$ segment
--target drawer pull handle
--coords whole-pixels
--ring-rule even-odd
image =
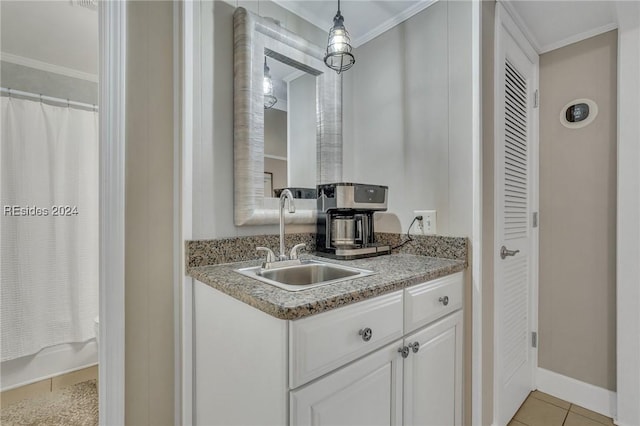
[[[447,306],[449,302],[449,300],[448,296],[443,296],[445,297],[441,297],[437,300],[440,302],[445,306]]]
[[[402,358],[407,358],[409,355],[410,351],[409,347],[405,346],[402,347],[398,349],[398,351],[401,354]]]
[[[409,343],[408,347],[412,349],[413,353],[417,353],[419,350],[420,346],[419,342]]]
[[[361,336],[363,341],[367,342],[371,340],[372,336],[372,329],[367,327],[367,328],[362,329],[359,331],[359,335]]]

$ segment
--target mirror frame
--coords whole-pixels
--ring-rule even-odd
[[[281,27],[273,20],[258,16],[239,6],[233,14],[234,24],[234,221],[236,226],[274,224],[279,223],[279,211],[278,198],[264,198],[264,111],[262,87],[264,59],[265,55],[298,69],[316,76],[316,141],[317,163],[316,180],[317,184],[342,181],[342,78],[324,65],[324,49]],[[295,199],[296,213],[285,215],[286,223],[315,224],[316,212],[316,200]]]

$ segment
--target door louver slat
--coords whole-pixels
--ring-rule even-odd
[[[508,380],[518,369],[521,365],[527,361],[527,317],[521,314],[527,311],[527,292],[526,288],[527,284],[528,266],[527,257],[522,257],[514,260],[511,264],[505,268],[504,282],[506,286],[504,290],[504,305],[503,305],[505,324],[503,345],[505,379]]]
[[[505,64],[504,135],[504,171],[502,192],[504,196],[502,233],[505,241],[528,238],[529,212],[528,146],[529,128],[527,82],[507,59]],[[504,265],[502,310],[504,314],[504,325],[502,345],[504,379],[508,380],[528,360],[527,343],[527,317],[521,313],[527,312],[528,257],[523,256],[509,259]]]
[[[528,233],[528,183],[527,179],[528,169],[528,126],[527,107],[528,99],[526,85],[526,81],[507,60],[505,66],[505,138],[504,142],[505,146],[504,157],[505,164],[504,189],[504,201],[505,213],[509,211],[504,220],[504,236],[506,240],[526,237]]]

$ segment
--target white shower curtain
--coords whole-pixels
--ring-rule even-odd
[[[1,149],[0,153],[2,214],[0,218],[1,360],[5,361],[36,353],[44,348],[64,343],[87,341],[94,337],[93,320],[98,314],[98,113],[73,108],[53,106],[34,101],[1,97]]]

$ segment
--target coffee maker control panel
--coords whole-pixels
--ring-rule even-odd
[[[386,211],[387,207],[387,199],[388,187],[377,185],[350,183],[333,183],[333,184],[318,185],[318,210],[326,212],[331,209],[347,209],[371,211]]]

